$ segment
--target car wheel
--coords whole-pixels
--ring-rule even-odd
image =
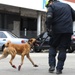
[[[35,52],[41,52],[42,50],[38,48],[34,47],[33,50]]]
[[[4,46],[3,44],[1,52],[2,51],[3,51],[5,47],[5,44]]]
[[[75,52],[74,51],[74,49],[70,46],[69,50],[68,48],[66,52],[69,53]]]

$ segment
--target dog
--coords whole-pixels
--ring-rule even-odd
[[[21,63],[18,67],[19,72],[21,68],[21,67],[23,64],[24,60],[24,56],[26,56],[30,61],[34,67],[38,67],[39,66],[35,64],[32,60],[29,54],[31,49],[32,47],[33,49],[33,47],[36,43],[36,39],[34,38],[32,38],[28,40],[28,42],[21,44],[15,44],[10,42],[12,41],[7,41],[9,42],[5,43],[5,47],[3,51],[2,56],[1,55],[0,59],[6,58],[10,53],[11,57],[11,58],[9,62],[13,68],[16,68],[16,66],[12,64],[13,59],[15,58],[16,54],[21,55]]]

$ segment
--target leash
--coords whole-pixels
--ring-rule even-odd
[[[48,37],[49,36],[47,36],[40,45],[39,49],[41,49],[41,48]]]

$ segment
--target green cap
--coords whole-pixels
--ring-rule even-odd
[[[46,0],[46,5],[44,6],[48,7],[50,0]]]
[[[53,2],[58,0],[46,0],[46,5],[44,6],[48,7],[50,2],[53,1]]]
[[[48,4],[49,0],[46,0],[46,6]]]

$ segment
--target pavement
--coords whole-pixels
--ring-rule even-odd
[[[57,75],[55,70],[54,73],[49,73],[48,71],[49,67],[48,62],[48,53],[30,53],[30,55],[33,61],[37,64],[38,64],[39,67],[33,67],[29,60],[27,58],[23,58],[25,59],[24,62],[24,63],[20,71],[19,71],[16,69],[14,69],[10,66],[9,61],[11,56],[9,55],[6,59],[0,60],[0,75],[15,75],[13,74],[18,75]],[[68,53],[67,55],[67,59],[66,59],[63,71],[64,72],[60,75],[75,75],[75,53]],[[17,54],[13,62],[18,68],[18,66],[20,63],[20,56],[18,55]],[[1,57],[1,53],[0,55]]]

